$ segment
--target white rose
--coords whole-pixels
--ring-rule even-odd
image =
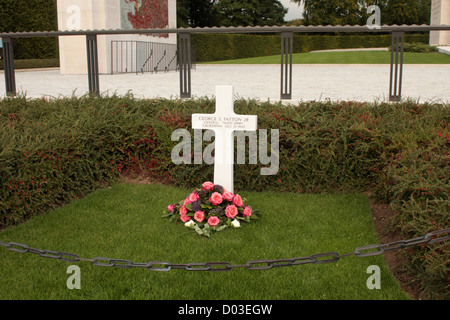
[[[239,221],[235,219],[235,221],[234,219],[231,223],[233,227],[238,228],[240,227],[240,225]]]
[[[195,226],[195,222],[192,220],[191,220],[185,223],[186,228],[187,227],[194,227]]]

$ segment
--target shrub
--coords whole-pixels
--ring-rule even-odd
[[[196,48],[197,57],[197,61],[211,61],[228,60],[261,56],[276,55],[280,54],[280,48],[281,42],[280,35],[228,34],[192,34],[191,38],[192,46]],[[303,53],[318,50],[334,49],[357,48],[365,48],[388,47],[391,45],[391,35],[382,34],[378,35],[344,34],[328,35],[316,34],[312,35],[304,34],[294,34],[293,49],[293,53]],[[425,34],[408,34],[405,35],[405,41],[417,43],[428,43],[429,35]]]
[[[448,125],[445,121],[441,121],[442,126],[437,125],[435,131],[424,134],[420,139],[416,139],[394,154],[382,171],[382,178],[378,190],[383,198],[389,200],[396,214],[393,223],[406,237],[417,237],[431,231],[449,228],[450,196],[450,178],[449,174],[450,152],[450,138]],[[439,299],[447,299],[450,287],[448,281],[448,258],[450,254],[450,245],[445,243],[418,246],[409,249],[408,256],[412,263],[406,267],[418,275],[422,283],[427,283],[421,288],[429,295]]]
[[[312,101],[293,106],[248,100],[237,100],[235,106],[236,113],[258,115],[258,129],[279,129],[279,172],[272,176],[260,176],[260,168],[266,166],[249,164],[235,165],[235,190],[293,192],[359,192],[373,190],[379,200],[389,202],[396,213],[392,228],[398,228],[405,237],[418,237],[437,229],[449,227],[450,170],[450,110],[446,104],[430,103],[418,104],[411,100],[398,103],[319,102]],[[191,188],[213,178],[213,165],[184,164],[174,165],[171,159],[171,150],[178,143],[170,140],[174,129],[191,129],[191,113],[214,113],[215,101],[209,98],[186,100],[138,100],[128,96],[64,98],[49,101],[45,99],[7,98],[0,101],[0,227],[11,226],[85,195],[95,189],[109,184],[124,176],[145,177],[165,183]],[[407,253],[417,278],[423,286],[433,290],[430,296],[437,298],[448,298],[448,255],[450,245],[446,242],[412,249]]]
[[[431,46],[427,44],[414,42],[415,43],[404,43],[404,52],[426,53],[438,52],[438,48],[435,46]]]

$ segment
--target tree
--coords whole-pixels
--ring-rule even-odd
[[[16,0],[0,0],[0,32],[7,32],[32,31],[44,31],[57,30],[57,19],[56,0],[30,0],[26,1]]]
[[[364,19],[364,15],[361,9],[361,1],[347,0],[330,0],[326,1],[316,0],[304,0],[304,11],[303,16],[305,25],[353,25],[365,23]],[[300,3],[300,0],[294,0],[294,2]]]
[[[217,1],[211,0],[177,0],[177,27],[210,27],[218,25],[218,14],[216,6]]]
[[[284,23],[284,17],[287,11],[278,0],[243,0],[239,1],[233,0],[179,0],[177,4],[178,23],[178,27],[202,27],[225,26],[246,26],[269,25],[278,25]]]
[[[273,0],[246,0],[242,1],[228,0],[222,0],[217,3],[221,25],[224,26],[253,26],[276,25],[284,24],[284,16],[286,15],[287,11],[279,1]]]
[[[382,6],[382,16],[383,24],[394,24],[401,25],[405,24],[409,25],[414,24],[429,24],[431,16],[431,0],[384,0],[380,1]]]
[[[389,25],[396,24],[400,25],[405,24],[409,25],[414,24],[429,24],[431,13],[431,0],[360,0],[356,1],[346,0],[331,0],[327,1],[317,0],[290,0],[299,4],[304,3],[305,7],[303,18],[305,25],[343,25],[347,24],[352,25],[358,24],[362,25],[366,24],[367,18],[371,15],[366,12],[369,5],[378,5],[381,10],[381,23]]]

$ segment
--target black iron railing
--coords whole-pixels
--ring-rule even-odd
[[[177,44],[170,44],[139,41],[111,41],[111,74],[130,73],[161,72],[176,71],[178,68],[177,63],[171,63],[177,59]]]
[[[281,39],[281,99],[292,99],[292,39],[294,33],[362,32],[367,33],[392,33],[392,50],[390,68],[389,93],[390,101],[397,101],[401,99],[403,70],[403,53],[404,33],[411,32],[450,31],[450,25],[390,25],[384,25],[377,28],[370,28],[366,26],[277,26],[190,28],[177,28],[142,30],[107,30],[61,31],[22,32],[14,33],[0,33],[0,37],[3,38],[6,88],[7,95],[16,95],[13,46],[12,39],[17,38],[35,37],[86,36],[88,46],[87,51],[89,92],[93,94],[100,94],[100,88],[98,76],[97,35],[140,34],[178,34],[178,39],[177,55],[180,84],[180,97],[185,98],[191,97],[191,85],[192,51],[190,37],[191,33],[281,33]],[[154,52],[145,54],[140,73],[149,65],[148,61],[154,57],[160,60]],[[174,57],[168,54],[168,59],[173,62]],[[174,63],[164,65],[173,67]],[[135,72],[139,72],[137,65]]]

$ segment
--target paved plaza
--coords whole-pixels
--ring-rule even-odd
[[[390,65],[293,65],[293,79],[292,100],[284,100],[288,103],[296,103],[300,101],[321,100],[388,101],[390,70]],[[227,65],[199,64],[192,72],[192,97],[214,97],[216,85],[234,85],[236,98],[249,98],[272,102],[280,100],[280,65]],[[100,89],[103,94],[116,94],[123,95],[130,91],[136,98],[178,98],[180,93],[178,72],[106,75],[100,75]],[[31,98],[47,96],[54,97],[75,95],[80,96],[88,92],[88,75],[61,75],[59,69],[47,69],[45,70],[16,70],[16,82],[17,92]],[[403,98],[410,97],[422,102],[429,101],[450,102],[450,65],[404,65],[402,94]],[[4,74],[0,71],[0,96],[5,97],[5,87]]]

